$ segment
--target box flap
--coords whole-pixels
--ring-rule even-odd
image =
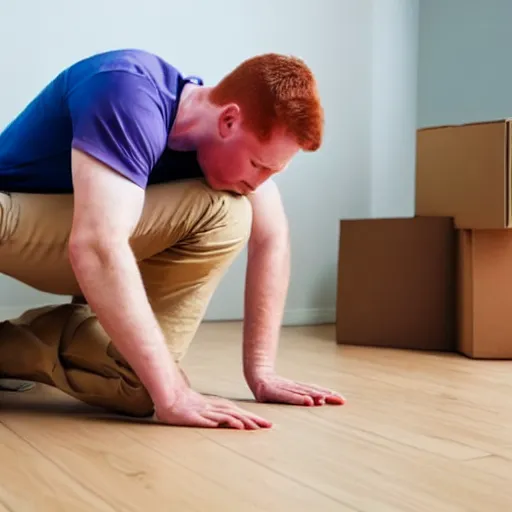
[[[463,123],[457,123],[441,125],[426,126],[424,127],[418,128],[418,131],[425,131],[441,129],[450,128],[457,128],[469,126],[491,125],[494,124],[504,124],[510,122],[512,119],[507,117],[501,119],[482,121],[478,121]]]

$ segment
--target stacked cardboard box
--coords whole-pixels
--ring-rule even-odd
[[[419,129],[417,135],[416,189],[416,216],[409,219],[376,219],[341,221],[338,278],[337,319],[337,341],[341,343],[437,350],[456,350],[470,357],[512,359],[512,222],[512,140],[511,119],[452,126],[442,126]]]
[[[419,215],[442,216],[447,215],[453,217],[457,238],[457,288],[458,349],[463,353],[474,358],[512,358],[512,229],[512,203],[511,190],[512,182],[511,119],[486,122],[471,123],[457,126],[442,126],[419,130],[417,138],[416,210]]]

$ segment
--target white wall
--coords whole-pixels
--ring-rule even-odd
[[[418,116],[418,127],[442,124],[459,123],[497,119],[512,116],[512,98],[510,85],[512,81],[512,67],[510,63],[510,25],[512,18],[512,0],[422,0],[420,4]]]
[[[285,319],[290,323],[329,321],[334,319],[339,218],[366,217],[384,212],[407,214],[410,203],[410,140],[412,80],[410,70],[414,60],[415,16],[409,6],[418,0],[288,0],[249,2],[237,0],[178,2],[171,0],[146,0],[143,4],[133,0],[90,1],[84,4],[60,0],[31,3],[30,9],[22,2],[10,2],[3,7],[0,19],[0,47],[5,48],[0,57],[3,85],[0,100],[0,129],[63,67],[84,56],[110,48],[141,47],[160,54],[187,73],[199,74],[209,83],[214,83],[243,59],[261,52],[274,51],[295,54],[305,59],[317,75],[326,110],[326,138],[324,147],[316,154],[300,155],[278,180],[291,224],[293,257],[292,278]],[[229,270],[207,311],[209,319],[242,318],[245,252]],[[4,277],[0,277],[0,308],[4,313],[61,298],[44,296]]]
[[[415,155],[417,87],[418,21],[419,13],[418,0],[376,0],[374,4],[373,33],[372,120],[371,208],[372,217],[407,217],[414,215]]]

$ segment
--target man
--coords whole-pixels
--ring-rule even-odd
[[[192,390],[179,365],[220,279],[241,249],[248,243],[243,350],[244,377],[257,400],[303,405],[340,404],[345,400],[334,392],[282,378],[273,371],[289,273],[287,224],[279,194],[271,176],[283,170],[299,150],[314,151],[321,145],[323,115],[313,74],[299,59],[274,54],[257,56],[242,63],[214,87],[206,87],[200,79],[183,77],[178,70],[157,56],[140,50],[117,50],[82,59],[58,75],[0,135],[0,271],[38,290],[78,297],[72,304],[36,308],[0,325],[0,377],[50,384],[85,402],[134,416],[152,416],[166,424],[205,427],[225,426],[252,429],[272,426],[269,422],[223,399],[203,396]]]

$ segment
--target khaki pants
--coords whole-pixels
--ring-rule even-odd
[[[203,317],[210,299],[221,277],[246,243],[250,232],[252,212],[248,198],[211,190],[201,179],[149,186],[147,193],[143,213],[131,240],[131,245],[137,260],[151,306],[165,334],[170,352],[178,364],[185,354]],[[19,379],[43,383],[57,388],[87,403],[128,415],[147,416],[153,413],[153,404],[137,377],[113,345],[87,304],[64,303],[56,306],[44,306],[27,311],[18,318],[0,322],[0,378]],[[0,194],[0,272],[39,290],[55,294],[80,296],[81,292],[68,260],[67,245],[72,219],[73,195]]]

